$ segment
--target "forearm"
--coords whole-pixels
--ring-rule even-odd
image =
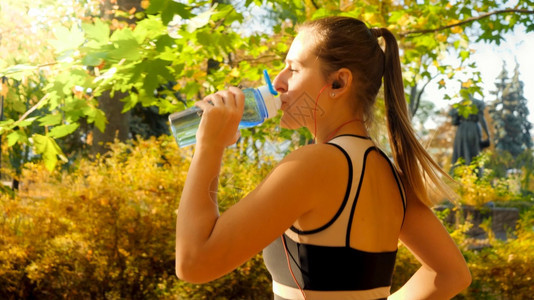
[[[423,266],[397,291],[391,295],[388,299],[401,300],[405,299],[408,300],[412,300],[433,299],[431,300],[450,299],[461,291],[466,287],[458,285],[458,274],[439,274],[432,270]]]
[[[218,178],[222,158],[223,150],[202,150],[197,149],[190,166],[187,178],[185,182],[177,214],[176,233],[176,254],[177,264],[183,261],[188,262],[190,256],[197,254],[208,239],[219,216],[217,201],[216,196],[217,192]]]
[[[471,276],[463,256],[445,228],[431,210],[414,196],[412,191],[408,190],[407,195],[408,203],[405,222],[401,230],[400,239],[421,264],[422,266],[402,288],[390,299],[449,299],[464,289],[468,287],[471,281]]]

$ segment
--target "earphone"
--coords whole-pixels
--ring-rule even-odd
[[[338,81],[334,81],[332,84],[332,89],[337,89],[341,88],[341,85]]]

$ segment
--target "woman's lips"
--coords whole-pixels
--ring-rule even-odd
[[[281,105],[280,109],[282,110],[286,110],[284,109],[287,108],[288,104],[285,98],[284,96],[284,98],[280,97]]]

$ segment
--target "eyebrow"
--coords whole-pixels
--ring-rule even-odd
[[[300,65],[304,65],[303,64],[301,61],[293,59],[285,59],[285,63],[287,64],[288,63],[296,63]]]

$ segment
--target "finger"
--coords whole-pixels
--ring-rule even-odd
[[[232,107],[236,107],[235,96],[233,93],[227,90],[221,90],[223,91],[218,91],[216,94],[222,97],[224,101],[225,104],[230,106]]]
[[[213,105],[210,101],[204,100],[200,100],[202,101],[196,101],[194,105],[199,108],[203,111],[205,111],[213,107]]]
[[[243,109],[245,101],[245,96],[242,90],[236,87],[230,87],[229,90],[234,96],[236,107],[240,109]]]
[[[223,98],[220,94],[216,93],[211,95],[210,95],[205,98],[205,101],[207,98],[207,100],[212,102],[214,106],[224,106],[225,102]]]

